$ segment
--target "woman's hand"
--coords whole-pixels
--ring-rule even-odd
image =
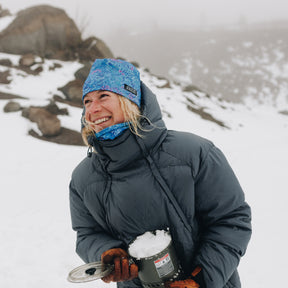
[[[120,248],[114,248],[104,252],[101,256],[101,261],[106,264],[114,264],[115,268],[114,269],[109,275],[102,278],[101,278],[105,283],[116,282],[126,281],[131,280],[137,277],[138,277],[138,268],[136,264],[129,264],[129,257],[128,253],[124,250]]]
[[[198,288],[200,287],[199,284],[197,284],[194,280],[190,279],[185,279],[187,280],[183,280],[171,282],[165,283],[165,287],[168,288]]]
[[[200,272],[202,271],[202,268],[198,266],[192,271],[191,276],[192,277],[188,279],[171,282],[166,282],[165,285],[166,288],[204,288],[205,285],[203,284],[202,275]],[[201,287],[197,282],[202,281],[201,282]],[[193,278],[194,278],[194,280],[192,279],[191,278]]]

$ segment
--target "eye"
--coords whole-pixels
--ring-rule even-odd
[[[92,101],[90,99],[86,99],[85,97],[84,101],[84,105],[86,105]]]
[[[109,96],[108,94],[104,93],[102,94],[101,94],[99,98],[101,99],[106,97]]]

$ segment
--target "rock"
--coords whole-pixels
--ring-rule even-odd
[[[90,37],[81,43],[78,50],[79,60],[83,62],[85,61],[89,61],[93,62],[98,58],[112,58],[114,57],[111,51],[105,43],[100,39],[96,37]]]
[[[12,63],[10,59],[0,59],[0,65],[3,66],[12,67]]]
[[[278,112],[280,113],[280,114],[288,116],[288,110],[282,110]]]
[[[181,89],[185,92],[193,92],[198,91],[202,92],[201,91],[197,86],[190,84],[188,85],[182,88],[184,89]]]
[[[77,79],[84,82],[88,76],[89,73],[92,66],[90,63],[86,63],[83,67],[76,71],[74,75],[76,79]]]
[[[39,64],[41,64],[44,62],[42,61],[40,62],[36,60],[36,56],[30,53],[31,54],[26,54],[21,57],[19,61],[19,68],[24,71],[28,74],[33,75],[38,75],[43,71],[43,67]],[[32,69],[32,66],[38,64],[38,65],[36,68]]]
[[[33,70],[31,70],[31,74],[36,75],[40,74],[43,70],[43,67],[41,66],[39,66]]]
[[[82,93],[83,81],[79,80],[80,79],[76,79],[69,82],[64,86],[57,89],[60,91],[64,94],[67,99],[73,102],[81,104],[82,102]]]
[[[57,69],[62,67],[63,66],[59,63],[54,63],[52,64],[54,65],[49,67],[49,71],[55,71]]]
[[[37,75],[38,75],[43,71],[43,67],[40,65],[39,64],[36,68],[32,69],[31,69],[34,65],[30,67],[28,66],[23,66],[21,65],[16,68],[23,71],[27,74],[36,76]]]
[[[31,67],[32,65],[36,64],[36,59],[35,55],[34,55],[30,53],[28,54],[26,54],[21,57],[19,61],[19,65],[27,67]]]
[[[68,100],[67,100],[62,97],[58,95],[53,95],[53,101],[66,104],[70,106],[79,108],[83,108],[83,104],[82,101],[78,103],[72,102]]]
[[[59,119],[58,119],[56,115],[51,113],[44,108],[34,107],[29,107],[22,110],[22,116],[27,118],[31,121],[37,123],[37,125],[42,134],[47,137],[60,135],[61,131],[61,123]]]
[[[3,100],[20,99],[27,99],[27,98],[22,96],[8,93],[4,92],[1,92],[0,90],[0,99]]]
[[[30,54],[38,55],[44,58],[65,60],[64,61],[77,59],[83,62],[88,61],[92,62],[98,58],[114,58],[113,54],[107,45],[100,39],[96,37],[90,37],[82,42],[81,33],[72,19],[68,17],[64,10],[47,5],[40,5],[25,9],[19,12],[13,22],[5,29],[0,34],[0,52],[21,55]]]
[[[11,14],[9,10],[7,9],[3,9],[1,5],[0,6],[0,19],[2,17],[11,16]]]
[[[71,145],[76,145],[83,146],[84,144],[82,137],[80,132],[69,129],[62,127],[60,121],[57,117],[57,115],[68,115],[67,109],[59,109],[55,102],[51,101],[47,106],[41,107],[32,107],[26,108],[22,110],[22,116],[29,119],[31,121],[37,123],[38,129],[41,131],[42,135],[31,129],[28,134],[40,140],[52,142],[60,144]]]
[[[3,72],[0,71],[0,83],[3,84],[8,84],[12,81],[7,78],[11,75],[10,74],[9,70],[7,70]]]
[[[17,112],[21,110],[22,109],[21,105],[18,102],[10,101],[4,106],[3,111],[6,113],[13,112]]]
[[[39,135],[38,133],[33,130],[31,130],[29,131],[29,135],[41,140],[55,143],[60,144],[66,145],[70,145],[85,146],[85,145],[82,138],[81,133],[78,132],[70,129],[64,128],[62,128],[61,131],[60,135],[48,137]]]
[[[131,61],[131,65],[132,63],[136,68],[140,68],[140,64],[139,63],[135,61]]]
[[[67,109],[68,108],[64,108],[60,109],[55,102],[56,101],[51,100],[49,104],[47,106],[43,107],[46,110],[51,113],[55,115],[69,115],[69,113]]]
[[[157,85],[157,87],[162,89],[165,88],[169,88],[170,89],[171,88],[170,81],[167,80],[163,85]]]
[[[76,57],[74,53],[81,43],[81,34],[77,27],[72,19],[68,17],[64,10],[45,5],[41,5],[25,9],[19,12],[13,22],[5,29],[0,34],[0,51],[7,53],[24,55],[30,53],[48,58],[63,57],[68,55],[72,61]]]
[[[205,111],[204,112],[205,108],[203,107],[195,107],[195,105],[193,105],[193,100],[192,102],[189,98],[185,98],[188,100],[187,106],[188,110],[189,110],[194,113],[200,116],[202,119],[207,120],[213,122],[222,127],[230,129],[229,128],[229,127],[225,125],[226,124],[222,121],[215,118],[214,117],[213,115]]]

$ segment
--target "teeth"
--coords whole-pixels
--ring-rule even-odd
[[[99,124],[103,122],[107,121],[110,119],[107,117],[103,118],[102,118],[95,121],[94,124],[98,125]]]

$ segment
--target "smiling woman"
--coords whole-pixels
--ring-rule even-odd
[[[82,135],[84,142],[90,146],[88,139],[94,136],[99,140],[112,140],[119,136],[128,128],[134,133],[139,136],[138,130],[141,129],[140,118],[140,109],[139,109],[141,93],[140,88],[140,79],[138,70],[130,63],[121,60],[103,59],[104,60],[97,59],[94,63],[83,87],[83,100],[84,108],[82,122],[83,124]]]
[[[250,207],[245,201],[244,194],[237,179],[222,152],[210,141],[190,133],[168,130],[165,126],[156,96],[140,79],[139,72],[132,64],[122,60],[110,59],[97,59],[93,65],[83,87],[83,134],[89,146],[95,150],[74,169],[70,185],[70,203],[73,229],[77,232],[77,252],[85,262],[93,262],[101,260],[104,264],[114,264],[114,271],[101,279],[105,282],[117,282],[118,288],[165,287],[170,288],[241,287],[237,271],[240,258],[244,255],[251,233]],[[148,284],[138,277],[138,263],[129,262],[128,248],[134,239],[148,231],[154,232],[158,230],[170,231],[175,250],[183,271],[180,279],[173,281],[161,276],[161,284],[150,279]]]

